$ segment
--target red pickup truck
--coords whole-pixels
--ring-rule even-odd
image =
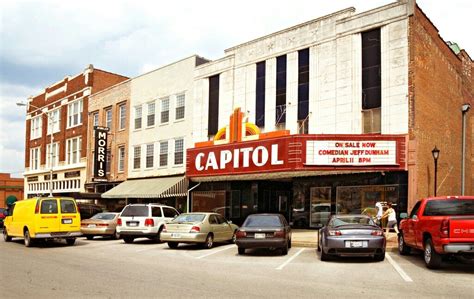
[[[422,199],[415,204],[409,216],[403,213],[399,217],[403,219],[400,223],[400,231],[398,241],[398,246],[400,254],[405,255],[409,254],[412,248],[424,250],[424,259],[427,267],[432,269],[440,267],[443,255],[456,255],[463,256],[469,259],[474,259],[474,197],[470,196],[446,196],[444,197],[434,197]]]

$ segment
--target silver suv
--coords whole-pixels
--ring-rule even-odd
[[[159,204],[130,204],[125,206],[119,216],[116,229],[117,231],[123,239],[125,243],[132,243],[135,238],[145,237],[153,240],[160,241],[160,235],[163,228],[164,224],[176,217],[180,213],[172,207]]]

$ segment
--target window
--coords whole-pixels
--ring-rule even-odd
[[[134,156],[133,167],[134,169],[138,169],[140,168],[141,160],[141,146],[135,146],[134,149]]]
[[[168,162],[168,141],[161,141],[160,144],[160,161],[159,165],[160,167],[167,166]]]
[[[58,207],[56,198],[51,200],[44,200],[41,202],[41,206],[40,213],[43,214],[57,214],[58,212]]]
[[[169,98],[166,98],[161,100],[161,124],[169,122]]]
[[[281,124],[286,122],[286,88],[287,66],[287,59],[286,55],[277,57],[277,63],[276,86],[276,125]]]
[[[71,127],[76,126],[82,124],[83,100],[78,100],[68,105],[68,127]]]
[[[181,165],[183,164],[184,150],[184,139],[180,138],[182,139],[175,139],[175,147],[174,160],[174,164],[177,165]]]
[[[421,201],[418,201],[413,208],[410,214],[409,218],[414,218],[415,215],[417,215],[419,208],[421,204]]]
[[[136,106],[135,109],[135,117],[134,128],[137,129],[141,129],[142,125],[142,107],[140,106]]]
[[[218,223],[217,217],[214,215],[210,215],[209,218],[209,223],[212,225],[217,225]]]
[[[118,148],[118,158],[119,156],[118,165],[118,172],[124,172],[124,168],[125,154],[125,146],[124,148],[123,146]]]
[[[112,108],[109,108],[105,110],[106,122],[106,128],[107,126],[110,130],[112,127],[111,128],[112,124]]]
[[[55,133],[60,131],[60,109],[58,108],[48,113],[48,121],[47,134]]]
[[[162,217],[162,212],[160,207],[156,207],[152,206],[151,208],[152,212],[152,217]]]
[[[170,208],[164,208],[163,206],[163,211],[164,217],[169,218],[173,218],[178,215],[180,214],[175,210]]]
[[[427,202],[423,215],[426,216],[474,216],[474,199],[453,199],[451,200],[431,200]]]
[[[40,159],[40,147],[36,147],[38,148],[32,148],[30,151],[30,170],[37,170],[39,169]]]
[[[298,52],[298,120],[304,120],[308,117],[309,109],[309,49],[304,49],[299,51]]]
[[[218,130],[218,125],[219,103],[219,75],[214,75],[216,76],[209,77],[209,96],[208,119],[208,135],[211,136],[216,134]]]
[[[381,53],[380,32],[380,28],[379,28],[362,33],[362,94],[363,126],[363,133],[381,133],[381,120],[380,116],[381,100]]]
[[[100,113],[97,112],[93,113],[93,126],[99,126],[99,114]]]
[[[154,163],[154,144],[147,144],[146,147],[146,168],[152,168]]]
[[[256,113],[255,124],[259,127],[264,127],[265,123],[265,91],[266,69],[266,65],[265,61],[257,63],[256,68]]]
[[[75,202],[71,200],[67,200],[61,199],[60,201],[61,209],[61,213],[76,213],[76,207],[74,203]]]
[[[127,105],[123,104],[119,106],[119,130],[121,130],[125,129],[126,121],[126,106]]]
[[[51,151],[51,144],[50,144],[47,145],[46,157],[46,164],[48,168],[54,167],[58,166],[59,160],[59,143],[53,143]],[[52,165],[51,162],[51,157],[52,159]]]
[[[183,119],[185,116],[185,94],[181,94],[176,96],[176,113],[175,118],[176,120]]]
[[[31,119],[31,124],[30,139],[32,140],[38,138],[40,138],[42,134],[42,117],[41,115]]]
[[[77,138],[72,138],[67,140],[66,145],[67,146],[66,150],[67,156],[66,158],[67,164],[73,164],[78,163],[80,162],[81,152],[82,138],[80,137],[75,137]]]
[[[155,103],[153,102],[149,103],[148,102],[147,109],[147,125],[148,127],[156,125],[155,124]]]
[[[106,156],[106,174],[110,174],[111,170],[111,150],[109,149],[107,149]]]

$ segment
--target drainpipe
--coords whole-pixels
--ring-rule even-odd
[[[202,183],[200,181],[199,183],[191,188],[187,191],[187,213],[191,212],[190,211],[190,192],[196,188]]]
[[[462,151],[461,172],[461,195],[464,195],[465,187],[465,164],[466,148],[465,150],[466,144],[466,115],[470,108],[471,108],[470,104],[464,104],[462,107]]]

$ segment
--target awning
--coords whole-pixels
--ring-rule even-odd
[[[189,182],[184,176],[176,176],[174,177],[167,177],[144,179],[128,180],[122,183],[108,191],[102,194],[102,198],[164,198],[180,196],[186,196]]]

